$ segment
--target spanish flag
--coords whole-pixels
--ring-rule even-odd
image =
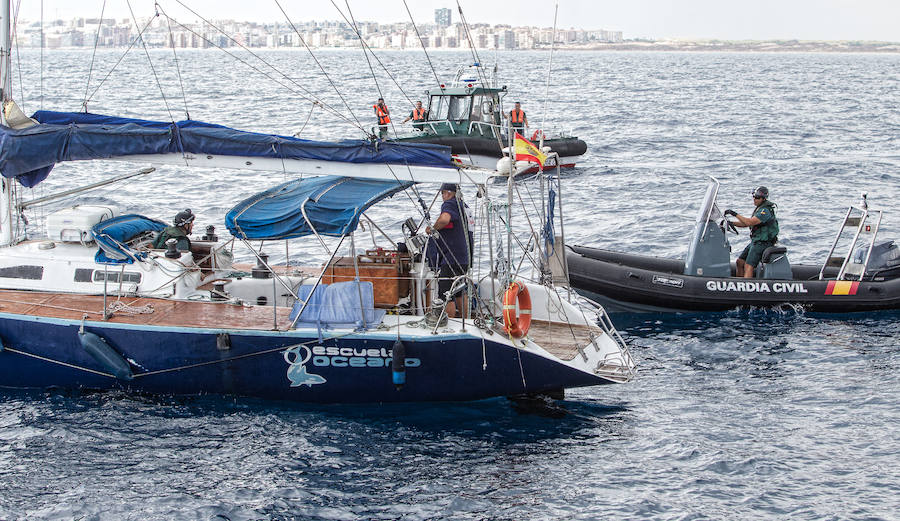
[[[526,139],[520,134],[516,132],[514,139],[515,160],[520,161],[525,161],[536,162],[543,168],[547,156],[532,143]]]
[[[859,284],[859,281],[835,281],[833,280],[828,282],[825,293],[825,295],[856,295]]]

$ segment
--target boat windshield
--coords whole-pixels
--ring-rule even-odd
[[[454,120],[458,121],[467,120],[470,112],[471,96],[447,96],[437,95],[431,97],[429,116],[429,120]]]

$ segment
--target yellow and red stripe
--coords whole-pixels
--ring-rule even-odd
[[[824,295],[856,295],[859,284],[859,281],[829,281]]]
[[[514,143],[515,159],[518,161],[532,161],[538,163],[542,168],[546,161],[547,156],[532,143],[516,132],[514,138]]]

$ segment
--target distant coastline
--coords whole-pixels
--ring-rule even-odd
[[[557,51],[615,51],[648,52],[726,52],[749,53],[753,52],[768,53],[864,53],[895,54],[900,53],[900,42],[831,41],[775,40],[771,41],[677,40],[627,40],[622,42],[608,43],[570,44],[557,45],[553,49]],[[552,48],[548,45],[543,45],[530,48],[496,49],[478,46],[477,51],[512,52],[548,51]],[[403,47],[369,47],[380,52],[421,52],[421,46],[408,45]],[[306,51],[304,47],[270,46],[255,46],[253,50],[279,51],[284,52]],[[310,45],[311,49],[318,50],[359,52],[359,46],[324,46]],[[78,50],[93,51],[87,46],[55,46],[44,49],[49,52],[60,50]],[[440,48],[427,47],[427,52],[468,52],[468,47]],[[194,48],[178,48],[179,52],[218,50],[212,47]],[[151,46],[150,50],[171,52],[171,48],[160,46]],[[109,50],[126,48],[116,45],[103,48]],[[37,47],[25,47],[29,49],[37,49]]]
[[[583,45],[567,45],[557,49],[564,50],[601,50],[634,51],[735,52],[812,52],[835,53],[900,53],[900,42],[854,41],[814,41],[792,40],[740,41],[712,40],[655,40],[630,40],[616,43],[595,43]]]

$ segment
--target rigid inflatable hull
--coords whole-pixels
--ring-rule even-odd
[[[499,159],[502,155],[501,149],[496,138],[465,136],[444,136],[424,135],[420,137],[404,138],[397,141],[407,142],[437,144],[450,146],[453,154],[460,155],[480,155],[492,157]],[[575,138],[546,139],[543,145],[548,146],[562,158],[573,157],[583,155],[588,150],[585,141]]]
[[[793,265],[795,280],[723,278],[683,275],[683,261],[627,254],[591,248],[576,247],[566,253],[571,285],[576,291],[605,305],[609,312],[679,312],[722,311],[744,307],[780,307],[786,305],[798,305],[809,311],[839,313],[894,309],[900,308],[900,278],[883,281],[850,281],[818,280],[819,266]],[[825,274],[833,276],[836,270],[830,269]]]
[[[0,313],[0,332],[3,346],[0,350],[0,387],[15,388],[117,389],[169,395],[223,394],[315,403],[462,401],[509,395],[550,392],[566,388],[614,383],[608,380],[529,351],[464,334],[438,337],[428,334],[415,339],[404,339],[406,350],[406,383],[399,391],[392,383],[391,351],[397,335],[378,334],[319,340],[315,331],[268,332],[264,331],[164,327],[160,326],[88,322],[84,330],[96,334],[131,363],[134,379],[117,379],[82,347],[78,334],[82,321]],[[301,346],[288,356],[286,350],[308,342],[308,351]],[[219,341],[223,333],[228,335],[227,348]]]

